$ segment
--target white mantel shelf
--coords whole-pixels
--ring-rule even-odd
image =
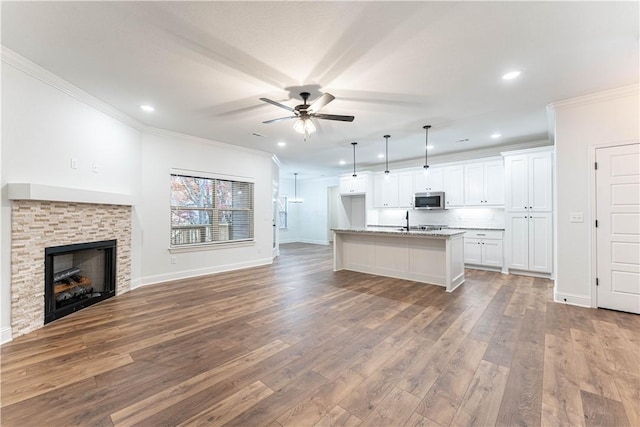
[[[128,194],[105,192],[74,188],[28,183],[7,183],[7,194],[9,200],[33,200],[81,203],[104,204],[133,206],[134,202],[134,196]]]

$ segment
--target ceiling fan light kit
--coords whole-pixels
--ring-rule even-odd
[[[297,119],[293,125],[294,131],[305,136],[305,140],[311,134],[317,130],[311,118],[328,120],[352,122],[355,116],[324,114],[319,114],[318,111],[336,98],[328,93],[324,93],[311,104],[307,104],[310,93],[301,91],[300,96],[304,103],[293,108],[267,98],[259,98],[264,102],[266,102],[294,113],[294,115],[265,121],[263,123],[267,124],[289,119]]]

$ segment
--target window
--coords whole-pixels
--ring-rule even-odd
[[[254,240],[253,183],[223,179],[171,174],[171,230],[170,243],[172,247],[199,244],[212,244],[239,241]]]
[[[279,196],[278,199],[279,224],[279,228],[282,229],[287,229],[287,196]]]

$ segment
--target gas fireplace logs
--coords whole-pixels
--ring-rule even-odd
[[[93,289],[91,281],[88,277],[80,275],[81,269],[77,268],[72,268],[61,272],[54,274],[54,292],[55,300],[59,302],[84,295],[93,293]]]

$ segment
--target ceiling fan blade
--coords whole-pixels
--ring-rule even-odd
[[[340,115],[322,114],[312,114],[311,116],[315,118],[322,119],[331,120],[342,121],[351,122],[356,118],[353,116]]]
[[[294,109],[288,106],[272,100],[267,98],[259,98],[260,100],[271,104],[287,110],[292,112],[295,110]]]
[[[336,98],[332,95],[328,93],[325,93],[322,95],[311,104],[308,109],[309,112],[316,112],[335,99]]]
[[[283,117],[264,121],[261,123],[267,124],[285,120],[290,119],[296,118],[299,116],[289,116],[287,117]]]

